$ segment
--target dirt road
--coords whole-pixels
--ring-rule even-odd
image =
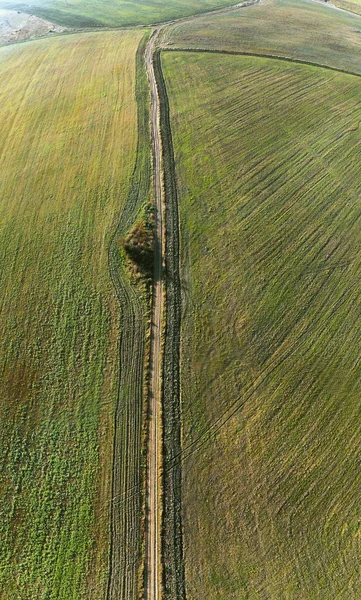
[[[162,212],[164,199],[163,192],[161,137],[159,119],[159,100],[153,65],[153,53],[155,40],[160,30],[155,30],[146,49],[146,67],[150,85],[151,103],[151,126],[153,150],[154,188],[154,201],[156,214],[155,257],[152,322],[151,329],[150,370],[150,405],[148,447],[147,513],[146,568],[145,595],[146,600],[157,600],[161,599],[160,584],[160,555],[161,551],[160,526],[161,493],[160,489],[161,445],[161,376],[162,372],[161,347],[161,336],[163,305],[163,231]]]

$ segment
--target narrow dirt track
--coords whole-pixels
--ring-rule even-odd
[[[159,119],[159,100],[153,64],[153,54],[155,42],[159,29],[153,33],[146,50],[146,67],[150,85],[151,103],[151,129],[153,149],[154,199],[156,216],[155,255],[153,301],[151,332],[150,369],[150,395],[148,455],[147,504],[147,530],[146,553],[145,590],[145,600],[157,600],[161,598],[160,583],[160,569],[161,537],[160,516],[161,494],[159,480],[161,461],[161,384],[162,366],[161,337],[163,306],[163,228],[162,215],[164,198],[163,194],[161,138]]]

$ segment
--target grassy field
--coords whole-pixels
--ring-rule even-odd
[[[18,10],[35,15],[52,22],[69,27],[84,27],[138,25],[156,23],[209,11],[231,5],[231,0],[174,0],[170,2],[151,0],[135,0],[131,2],[124,0],[105,2],[101,0],[33,0],[29,3],[20,1],[0,0],[0,8],[10,8],[14,10]]]
[[[183,303],[181,373],[183,424],[183,500],[184,548],[188,599],[258,600],[357,599],[360,594],[360,434],[361,328],[360,305],[361,181],[359,170],[361,155],[359,78],[318,68],[259,58],[194,53],[164,52],[162,58],[170,105],[180,207],[181,233],[181,279]],[[177,463],[177,459],[165,465],[166,469]]]
[[[0,487],[0,597],[5,600],[104,599],[109,557],[110,507],[114,419],[118,384],[120,311],[109,272],[108,249],[128,193],[136,157],[137,129],[137,107],[135,95],[135,54],[143,33],[137,32],[76,35],[0,49],[0,93],[2,109],[0,119],[0,260],[1,264],[0,345],[1,364],[0,437],[1,482]]]
[[[270,55],[279,55],[319,63],[354,72],[361,73],[361,18],[348,15],[325,6],[302,0],[265,0],[261,4],[212,16],[198,17],[190,21],[173,25],[167,28],[164,33],[165,41],[175,47],[188,48],[215,49],[227,51],[240,51],[253,52]]]

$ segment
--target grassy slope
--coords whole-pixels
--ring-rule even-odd
[[[208,11],[233,4],[230,0],[173,0],[169,3],[162,0],[134,0],[130,2],[126,0],[112,0],[108,2],[101,0],[34,0],[28,3],[22,1],[0,0],[0,6],[21,10],[59,24],[72,27],[87,27],[107,25],[112,26],[137,25],[155,23]]]
[[[361,157],[359,79],[321,69],[265,59],[163,52],[163,63],[170,101],[180,200],[184,313],[182,332],[183,488],[187,600],[203,598],[228,600],[358,598],[361,587],[359,570],[360,538],[360,432],[361,331],[360,304],[361,183],[359,168]]]
[[[0,85],[1,106],[0,147],[0,248],[2,297],[0,307],[1,396],[0,401],[1,512],[0,597],[6,599],[103,598],[108,559],[110,482],[113,424],[118,360],[119,312],[109,275],[107,248],[128,189],[136,151],[136,107],[134,91],[135,51],[142,34],[133,32],[84,35],[26,44],[1,50]]]
[[[166,31],[166,39],[177,47],[227,50],[228,51],[245,51],[281,55],[332,66],[339,68],[361,73],[361,21],[359,17],[350,16],[323,6],[302,0],[265,0],[262,4],[233,11],[215,16],[205,16],[169,27]]]

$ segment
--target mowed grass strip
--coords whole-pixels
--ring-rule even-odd
[[[135,96],[135,56],[142,32],[87,34],[31,43],[0,50],[0,95],[2,109],[0,119],[0,290],[0,362],[1,366],[0,427],[1,492],[0,501],[0,598],[49,599],[104,598],[109,556],[109,527],[114,409],[117,390],[120,315],[109,273],[108,247],[127,195],[136,154],[137,132],[137,110]]]
[[[252,52],[269,55],[278,55],[318,63],[361,74],[361,17],[348,15],[321,4],[314,3],[308,0],[265,0],[259,4],[221,14],[198,17],[189,21],[172,25],[164,32],[164,41],[172,47],[215,50],[235,52]]]
[[[183,308],[181,370],[183,425],[183,485],[182,490],[187,599],[293,599],[358,598],[361,587],[359,570],[360,540],[360,479],[361,283],[361,204],[360,199],[361,115],[359,78],[317,68],[257,58],[168,52],[161,54],[170,103],[180,206],[182,248],[181,273]]]

